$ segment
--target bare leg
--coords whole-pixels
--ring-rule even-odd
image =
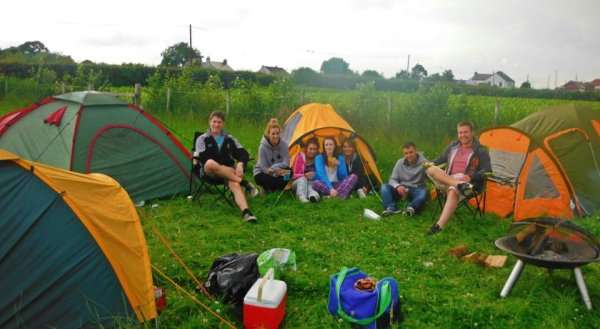
[[[438,167],[434,166],[427,168],[426,173],[430,178],[436,182],[440,183],[447,186],[455,186],[455,187],[459,184],[464,182],[459,180],[458,180],[446,174],[443,170]]]
[[[447,192],[447,196],[445,204],[441,214],[438,220],[437,224],[442,228],[445,226],[456,209],[458,203],[459,197],[458,192],[454,189],[449,189]]]
[[[218,164],[215,160],[210,159],[206,161],[204,167],[204,171],[210,175],[226,179],[227,181],[240,183],[243,179],[236,175],[234,169],[230,167]]]
[[[243,210],[248,208],[248,205],[245,196],[244,192],[243,192],[239,182],[229,181],[228,180],[228,185],[234,196],[235,201],[239,208],[243,211]]]

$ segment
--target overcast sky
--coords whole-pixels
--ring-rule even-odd
[[[87,59],[97,62],[115,63],[130,62],[158,65],[164,49],[178,42],[188,42],[188,23],[193,25],[193,46],[213,60],[227,59],[233,69],[257,71],[262,65],[285,67],[288,71],[305,65],[319,71],[321,62],[333,56],[345,58],[353,71],[376,70],[389,77],[407,66],[407,56],[411,54],[411,67],[419,62],[431,73],[452,69],[457,79],[469,79],[475,71],[485,73],[501,69],[519,84],[529,78],[535,88],[554,87],[556,70],[559,85],[569,80],[589,81],[600,76],[599,0],[560,0],[446,1],[423,0],[415,1],[361,0],[329,1],[323,0],[279,1],[187,1],[175,0],[155,2],[145,1],[78,1],[53,0],[44,2],[10,1],[3,3],[0,18],[0,49],[39,39],[52,51],[70,55],[78,62]]]

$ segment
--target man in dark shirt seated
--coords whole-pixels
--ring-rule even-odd
[[[223,128],[225,119],[224,113],[216,111],[210,114],[209,119],[209,130],[197,138],[195,142],[195,157],[201,162],[203,172],[211,178],[216,179],[222,179],[228,185],[234,196],[235,202],[242,212],[242,219],[247,222],[256,222],[257,218],[250,210],[244,193],[241,187],[243,187],[253,196],[258,195],[258,190],[249,182],[243,179],[245,168],[249,160],[249,154],[243,147],[236,138],[225,132]]]

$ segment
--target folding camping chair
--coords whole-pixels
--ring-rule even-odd
[[[479,218],[483,218],[485,211],[486,194],[485,191],[488,179],[495,177],[491,172],[484,174],[484,181],[481,187],[473,190],[474,194],[471,198],[462,198],[458,203],[454,213],[458,217],[460,217],[460,209],[466,209],[471,215],[473,219]],[[433,180],[428,176],[434,187],[434,191],[437,201],[437,205],[432,214],[433,220],[436,220],[438,213],[441,213],[446,202],[447,196],[446,191],[439,189]],[[447,164],[443,164],[439,167],[443,167]],[[470,203],[472,199],[474,202]]]
[[[485,212],[485,203],[486,199],[485,194],[485,187],[486,183],[484,183],[480,190],[473,190],[474,194],[471,198],[464,198],[458,202],[456,209],[454,214],[458,217],[460,217],[460,209],[466,209],[471,215],[473,219],[482,218]],[[439,189],[435,186],[435,191],[437,203],[437,207],[435,208],[432,214],[434,220],[437,219],[438,212],[441,213],[445,204],[447,197],[446,192]],[[471,203],[471,200],[474,200],[474,204]]]
[[[235,202],[233,194],[226,183],[225,179],[210,177],[204,173],[201,162],[198,159],[195,153],[195,146],[197,138],[203,133],[201,132],[195,132],[191,150],[192,155],[191,164],[191,168],[189,184],[189,194],[193,200],[203,191],[206,191],[212,194],[216,194],[230,206],[235,208]],[[197,186],[194,189],[194,181],[196,181]]]

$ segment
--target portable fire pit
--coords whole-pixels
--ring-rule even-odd
[[[517,222],[512,224],[508,235],[495,241],[495,245],[500,249],[514,255],[518,260],[500,294],[503,299],[508,295],[524,269],[525,263],[550,269],[573,269],[576,281],[583,300],[588,310],[592,310],[592,305],[584,279],[581,271],[581,267],[591,262],[600,261],[600,243],[593,235],[570,222],[551,218],[541,218]]]

